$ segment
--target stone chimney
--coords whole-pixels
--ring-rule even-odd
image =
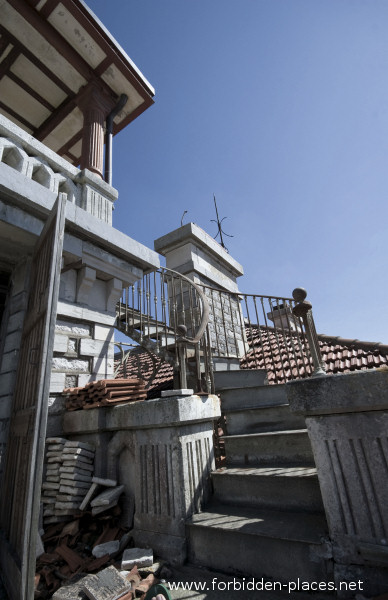
[[[194,223],[189,223],[155,240],[154,249],[166,258],[166,267],[184,274],[195,282],[232,292],[238,292],[237,278],[243,275],[244,271],[241,265],[229,255],[225,249],[208,234]]]
[[[239,358],[245,354],[246,350],[245,330],[235,328],[236,323],[243,323],[243,319],[238,292],[237,278],[243,275],[243,268],[236,260],[231,257],[225,249],[208,234],[194,223],[189,223],[154,241],[154,249],[166,258],[166,267],[182,274],[201,286],[209,286],[202,289],[208,298],[210,309],[209,329],[212,345],[223,356],[213,359],[214,370],[239,369]]]
[[[278,304],[280,305],[273,306],[273,310],[267,313],[267,317],[273,322],[275,328],[279,328],[283,330],[300,331],[301,330],[289,306],[286,307],[282,304]]]

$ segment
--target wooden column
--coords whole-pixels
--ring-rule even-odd
[[[82,151],[80,168],[90,170],[103,178],[104,138],[104,126],[106,118],[113,108],[115,104],[115,100],[109,96],[101,89],[97,85],[92,83],[87,86],[84,91],[79,97],[78,104],[83,113],[84,117],[82,144]]]

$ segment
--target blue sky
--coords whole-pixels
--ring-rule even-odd
[[[225,238],[231,255],[243,265],[246,274],[239,281],[241,292],[290,296],[295,286],[305,287],[312,302],[318,333],[388,343],[387,223],[388,217],[388,3],[384,0],[128,0],[88,0],[88,4],[156,89],[155,104],[114,139],[113,184],[120,194],[114,215],[114,224],[130,236],[153,248],[153,240],[178,227],[184,210],[189,211],[183,222],[193,221],[215,236],[213,196],[215,192],[225,231],[235,237]]]

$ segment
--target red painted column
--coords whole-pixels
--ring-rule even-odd
[[[79,168],[90,170],[103,178],[104,142],[104,126],[106,118],[115,104],[115,100],[107,95],[104,91],[94,84],[89,84],[81,95],[78,100],[78,105],[82,111],[84,116],[81,163]]]

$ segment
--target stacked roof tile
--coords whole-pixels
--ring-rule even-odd
[[[312,365],[307,356],[304,345],[291,332],[279,335],[276,328],[250,329],[247,333],[248,341],[251,349],[241,361],[241,369],[266,369],[268,374],[268,384],[284,383],[292,379],[308,377],[312,372]],[[323,359],[326,365],[326,371],[328,375],[382,367],[388,365],[388,346],[376,343],[332,337],[321,334],[318,338]],[[140,377],[145,380],[149,398],[159,397],[160,391],[173,388],[173,367],[157,357],[151,357],[148,352],[139,348],[134,354],[130,354],[126,360],[125,367],[121,365],[116,377]]]
[[[126,378],[137,377],[142,379],[145,383],[145,388],[147,392],[147,398],[150,399],[160,397],[161,390],[173,389],[173,368],[171,364],[166,362],[159,357],[151,354],[140,347],[128,354],[124,363],[121,364],[116,374],[116,378]],[[117,356],[116,367],[120,363]]]

